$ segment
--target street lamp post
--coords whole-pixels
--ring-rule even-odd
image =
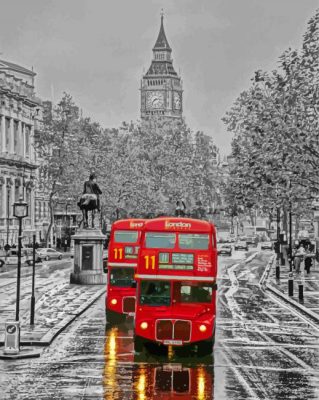
[[[19,317],[20,295],[20,291],[21,269],[21,258],[22,236],[22,219],[28,216],[28,203],[24,202],[22,197],[20,197],[19,202],[15,202],[13,206],[13,213],[14,217],[18,218],[19,224],[18,247],[18,254],[17,275],[17,279],[16,302],[16,321],[19,321]]]
[[[6,238],[6,248],[5,246],[6,251],[10,248],[9,245],[9,234],[10,216],[10,205],[9,207],[10,199],[10,187],[11,186],[7,185],[7,224],[6,229],[7,227]]]
[[[292,202],[291,198],[292,186],[292,182],[290,177],[288,182],[289,196],[289,222],[288,220],[289,228],[289,264],[288,285],[288,294],[291,298],[293,296],[294,288],[293,268],[292,267]]]
[[[0,359],[16,359],[23,358],[40,357],[40,352],[36,350],[29,347],[28,349],[20,349],[20,326],[19,317],[20,295],[21,262],[22,233],[22,219],[28,216],[28,203],[24,201],[22,197],[20,197],[19,201],[13,204],[13,216],[17,218],[19,222],[18,251],[17,281],[16,315],[15,322],[10,321],[10,322],[5,323],[5,338],[4,349],[0,351]]]
[[[70,221],[69,225],[67,221],[68,211],[68,206],[72,205],[70,203],[70,201],[73,199],[69,198],[66,200],[65,217],[65,236],[66,234],[64,241],[64,250],[66,253],[67,249],[67,241],[69,237],[70,230],[71,224],[71,219],[70,217]]]
[[[292,260],[292,205],[290,201],[289,218],[289,267],[291,273],[293,271]]]
[[[30,321],[30,325],[34,325],[35,303],[35,294],[34,296],[35,290],[35,261],[36,257],[35,253],[36,247],[35,245],[36,241],[36,236],[34,233],[33,238],[33,246],[32,261],[33,259],[32,266],[32,285],[31,302]]]
[[[277,254],[276,263],[276,279],[279,280],[280,278],[280,238],[280,208],[277,204],[277,243],[276,250]]]

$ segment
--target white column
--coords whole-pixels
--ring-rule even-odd
[[[14,154],[14,119],[12,118],[10,118],[10,122],[9,139],[9,152],[10,154]]]
[[[1,219],[6,217],[6,186],[5,181],[4,183],[1,187],[1,202],[2,206],[0,214]]]
[[[21,153],[24,159],[26,157],[25,144],[25,124],[23,123],[21,123],[22,127],[22,153]]]
[[[34,146],[34,125],[31,125],[30,130],[30,135],[29,139],[30,147],[30,161],[35,161]]]
[[[5,152],[6,150],[6,140],[5,121],[5,117],[3,114],[1,117],[1,128],[2,144],[2,149],[1,147],[0,151]]]
[[[31,225],[34,230],[35,226],[35,192],[34,188],[32,189],[31,189],[30,193],[31,211],[31,216],[30,214],[31,220]]]
[[[22,124],[20,120],[18,122],[18,141],[17,152],[19,155],[23,155],[23,141]]]
[[[13,181],[13,185],[11,187],[11,193],[10,200],[11,198],[10,210],[10,214],[13,218],[13,209],[12,205],[19,199],[16,199],[16,189],[15,187],[16,183],[14,178]]]

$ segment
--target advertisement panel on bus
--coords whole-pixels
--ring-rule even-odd
[[[196,343],[198,353],[204,353],[211,352],[215,333],[217,260],[216,237],[216,231],[213,224],[206,221],[184,218],[158,218],[145,222],[142,234],[136,278],[137,284],[137,299],[135,319],[135,351],[140,352],[148,341],[166,346],[182,346]]]
[[[134,276],[136,271],[141,234],[141,230],[144,225],[144,219],[128,219],[114,222],[112,226],[108,250],[108,274],[107,285],[106,308],[106,314],[107,322],[113,323],[122,321],[127,316],[133,316],[135,312],[135,300],[136,284]]]

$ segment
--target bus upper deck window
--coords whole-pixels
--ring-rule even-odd
[[[117,243],[137,243],[138,237],[138,231],[127,231],[123,230],[123,231],[118,230],[120,231],[115,231],[114,236],[114,241]]]
[[[158,232],[160,233],[146,233],[146,242],[145,247],[148,248],[154,248],[154,249],[158,248],[171,249],[175,247],[176,239],[176,234],[174,233],[162,233]]]
[[[179,247],[180,249],[201,250],[208,250],[209,239],[209,235],[207,234],[179,234]]]

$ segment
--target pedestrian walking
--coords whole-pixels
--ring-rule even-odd
[[[300,274],[301,264],[303,262],[305,254],[306,254],[305,250],[303,246],[304,245],[300,245],[300,246],[297,250],[294,257],[294,264],[296,272],[296,273]]]
[[[181,217],[185,216],[186,206],[183,200],[179,201],[179,199],[176,203],[175,214],[175,216],[180,217]]]
[[[313,256],[311,249],[311,243],[309,243],[309,244],[306,248],[306,253],[304,259],[305,267],[306,272],[307,270],[307,275],[308,273],[309,275],[312,264],[312,260]]]

